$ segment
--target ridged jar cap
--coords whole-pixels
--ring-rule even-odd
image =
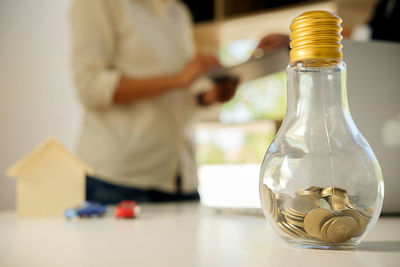
[[[290,45],[291,49],[290,54],[290,61],[293,62],[308,59],[319,59],[323,58],[332,59],[342,59],[342,46],[341,41],[343,38],[341,34],[342,29],[341,25],[342,19],[335,14],[327,11],[309,11],[303,13],[294,19],[290,27],[291,32],[290,36],[291,40]]]

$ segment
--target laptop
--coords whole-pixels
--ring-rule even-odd
[[[381,165],[385,184],[385,197],[382,212],[386,214],[400,214],[400,64],[400,44],[387,42],[360,42],[349,40],[343,40],[344,59],[347,65],[347,71],[348,99],[351,113],[356,124],[373,149]],[[262,214],[259,200],[258,181],[260,164],[248,164],[246,165],[234,165],[200,166],[199,176],[200,182],[200,192],[203,205],[222,212],[254,214]]]

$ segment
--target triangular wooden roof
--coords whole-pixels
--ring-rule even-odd
[[[18,176],[21,172],[29,163],[31,161],[42,153],[43,153],[49,148],[54,146],[62,152],[68,157],[70,158],[85,171],[89,173],[93,173],[92,169],[85,163],[79,159],[79,158],[69,151],[54,138],[50,137],[40,144],[24,157],[18,161],[12,166],[7,170],[7,176],[14,177]]]

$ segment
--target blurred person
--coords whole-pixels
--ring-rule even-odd
[[[71,9],[72,67],[77,90],[84,109],[83,125],[78,145],[78,155],[95,169],[95,177],[87,177],[86,200],[101,202],[107,204],[116,203],[124,199],[131,199],[139,201],[198,200],[197,183],[197,173],[191,123],[197,104],[206,105],[229,100],[233,95],[238,82],[231,79],[213,86],[212,90],[197,97],[189,90],[192,83],[198,76],[219,64],[216,58],[209,55],[195,55],[190,14],[183,4],[177,1],[157,0],[74,0]]]
[[[290,38],[288,35],[284,34],[274,33],[276,34],[271,34],[263,37],[259,42],[255,52],[254,52],[253,56],[257,56],[257,51],[262,51],[263,54],[263,52],[272,50],[278,47],[282,47],[286,46],[289,52],[289,48]]]
[[[106,204],[113,204],[125,199],[147,202],[199,200],[192,120],[198,106],[205,106],[230,100],[234,94],[239,80],[233,78],[228,78],[212,84],[207,92],[197,95],[191,89],[195,80],[202,74],[219,65],[215,56],[196,54],[192,32],[191,15],[183,3],[173,0],[73,0],[71,10],[72,69],[79,98],[84,108],[83,122],[78,145],[78,155],[95,169],[95,177],[88,176],[86,183],[86,198],[90,201],[96,201]]]

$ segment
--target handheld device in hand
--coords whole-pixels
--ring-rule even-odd
[[[234,77],[239,78],[241,83],[242,83],[257,79],[276,72],[284,70],[287,66],[289,62],[289,52],[288,47],[284,46],[263,54],[258,57],[254,57],[243,63],[229,67],[221,67],[214,69],[209,72],[205,74],[205,76],[215,81],[227,78],[225,77]]]

